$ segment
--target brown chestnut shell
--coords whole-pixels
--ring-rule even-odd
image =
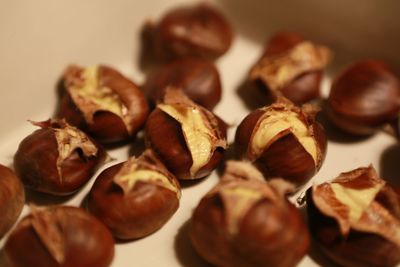
[[[60,155],[57,141],[55,134],[55,129],[63,129],[70,126],[62,121],[53,120],[41,123],[40,128],[22,140],[14,157],[14,170],[21,179],[25,186],[33,190],[55,195],[66,195],[74,193],[82,187],[102,164],[105,160],[107,156],[105,151],[102,147],[89,137],[85,135],[87,139],[97,150],[96,155],[86,156],[80,147],[73,150],[70,155],[60,162],[58,162]],[[84,133],[74,127],[74,131]]]
[[[299,211],[282,196],[278,196],[276,192],[270,197],[266,195],[257,200],[242,214],[241,212],[233,217],[228,217],[231,212],[228,205],[233,209],[240,210],[242,206],[239,195],[228,200],[224,199],[221,193],[228,188],[238,192],[243,188],[251,187],[260,195],[269,186],[266,182],[252,180],[250,172],[243,172],[250,177],[245,181],[227,181],[222,178],[221,182],[201,200],[194,212],[191,220],[189,236],[194,247],[201,257],[211,264],[220,267],[239,267],[262,266],[290,267],[295,266],[307,252],[310,240],[306,226]],[[230,231],[229,220],[236,219],[237,228],[235,232]],[[226,201],[232,201],[231,205]],[[241,197],[246,198],[246,194]]]
[[[318,244],[323,253],[336,263],[342,266],[357,267],[372,267],[395,266],[400,262],[400,247],[382,235],[377,233],[355,229],[351,226],[348,233],[344,233],[337,218],[326,214],[315,203],[313,195],[313,188],[309,188],[306,193],[307,211],[310,232]],[[373,201],[378,203],[400,222],[400,198],[390,186],[384,185]],[[353,182],[352,188],[356,189],[368,186],[369,180],[365,171],[363,173],[364,177],[360,177],[358,182]],[[348,183],[352,183],[351,175],[354,175],[355,171],[360,171],[368,168],[360,168],[350,172],[341,174],[341,177],[346,178]],[[381,225],[376,225],[377,228],[388,227]],[[375,219],[380,224],[379,215]],[[346,209],[341,211],[345,213]]]
[[[15,174],[12,170],[0,164],[0,240],[17,220],[21,212],[25,202],[25,194],[23,185],[19,178]]]
[[[159,58],[163,59],[168,58],[174,58],[190,56],[213,59],[222,55],[228,50],[232,42],[233,34],[231,27],[223,15],[213,7],[205,3],[202,3],[191,6],[184,6],[178,7],[167,12],[156,26],[154,31],[153,44],[155,51]]]
[[[45,213],[41,210],[34,215],[31,214],[22,219],[7,239],[4,249],[6,260],[10,267],[29,267],[33,266],[60,267],[75,267],[79,266],[92,267],[105,267],[110,266],[114,255],[114,241],[108,229],[94,217],[89,214],[80,208],[65,206],[47,207]],[[54,250],[48,250],[51,246]]]
[[[335,124],[343,130],[351,134],[360,135],[368,135],[374,133],[386,123],[388,123],[397,118],[400,107],[400,80],[384,62],[376,60],[366,60],[353,63],[342,71],[333,81],[328,100],[328,113]]]
[[[76,103],[67,88],[77,85],[77,80],[80,81],[84,68],[73,66],[68,67],[63,76],[61,81],[62,85],[62,92],[59,107],[57,113],[57,118],[64,118],[71,124],[89,133],[93,138],[102,143],[115,143],[122,142],[135,137],[136,133],[143,127],[149,111],[149,107],[145,98],[139,87],[130,80],[114,69],[104,65],[99,65],[97,78],[100,86],[109,88],[116,95],[120,102],[126,109],[126,115],[129,115],[129,122],[125,122],[119,115],[107,110],[98,109],[93,112],[91,121],[88,120],[83,109],[86,104],[80,104]]]
[[[323,74],[323,70],[310,70],[299,75],[281,88],[279,88],[279,92],[294,103],[300,105],[320,97],[320,85]],[[293,32],[287,32],[283,31],[275,34],[269,39],[264,52],[260,59],[270,57],[279,56],[289,51],[299,44],[306,41],[304,37],[297,33]],[[267,92],[267,98],[273,101],[276,97],[277,92],[273,92],[266,82],[261,79],[255,79],[251,78],[261,90]]]
[[[157,159],[151,158],[153,162],[149,162],[148,156],[142,157],[135,161],[138,165],[145,161],[145,165],[140,168],[142,170],[152,170],[163,174],[171,183],[176,189],[176,193],[151,181],[139,181],[126,193],[121,187],[115,183],[115,178],[123,166],[126,162],[121,163],[108,168],[102,172],[96,180],[91,190],[88,195],[87,204],[88,211],[102,221],[111,231],[116,238],[121,239],[131,239],[140,238],[150,234],[158,230],[169,220],[179,207],[180,190],[179,185],[174,176],[165,169]]]
[[[319,155],[317,165],[311,156],[305,149],[295,136],[290,132],[281,136],[268,146],[259,157],[253,160],[254,164],[260,169],[267,178],[281,177],[299,186],[307,182],[321,167],[325,157],[327,148],[327,140],[325,132],[322,126],[313,119],[307,119],[308,115],[303,113],[295,108],[304,122],[312,133],[318,148]],[[248,149],[251,142],[253,133],[258,122],[266,111],[263,107],[252,112],[245,117],[239,125],[236,131],[235,138],[235,150],[237,155],[243,158],[251,159]],[[266,109],[275,109],[273,105]]]
[[[221,83],[219,73],[215,65],[209,61],[199,58],[182,58],[171,62],[162,66],[148,77],[144,86],[144,90],[150,100],[154,103],[160,102],[164,98],[165,90],[168,86],[180,87],[188,97],[198,104],[210,110],[214,108],[220,100],[222,94]]]

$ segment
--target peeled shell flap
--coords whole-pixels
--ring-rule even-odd
[[[393,216],[391,212],[377,200],[378,194],[389,194],[385,189],[385,181],[379,178],[374,168],[370,166],[366,168],[361,168],[342,174],[330,183],[324,183],[320,185],[314,185],[312,189],[312,199],[317,208],[325,215],[333,218],[338,222],[342,235],[347,236],[351,229],[358,231],[371,233],[379,235],[394,243],[400,247],[400,219]],[[392,207],[399,209],[400,202],[397,198],[397,203],[392,203],[398,207]]]
[[[67,216],[62,210],[58,210],[53,208],[46,208],[42,209],[34,206],[30,207],[31,212],[31,216],[30,222],[34,230],[43,244],[47,249],[53,258],[61,265],[65,262],[66,251],[65,250],[65,239],[63,231],[63,227],[61,224],[64,220],[65,216]]]
[[[208,163],[216,148],[219,147],[226,148],[227,144],[225,139],[219,129],[217,118],[209,111],[193,102],[179,89],[171,87],[167,88],[163,103],[158,105],[161,110],[169,115],[180,123],[185,140],[191,154],[193,162],[190,172],[193,178],[199,170]],[[188,112],[192,112],[194,114],[189,114]]]
[[[153,154],[150,150],[146,150],[139,158],[132,157],[127,160],[123,165],[119,171],[114,178],[114,182],[124,190],[124,194],[128,194],[134,187],[136,183],[140,181],[144,182],[153,183],[176,193],[177,197],[180,198],[181,194],[179,185],[175,177],[169,172],[166,169],[162,164]]]
[[[291,49],[279,55],[270,55],[262,57],[259,62],[255,65],[251,71],[250,76],[252,80],[260,79],[274,92],[278,91],[302,74],[309,72],[323,69],[329,62],[331,58],[331,52],[327,47],[316,45],[308,41],[304,41],[296,45]]]

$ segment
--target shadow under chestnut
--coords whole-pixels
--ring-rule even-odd
[[[57,196],[39,192],[32,190],[28,188],[25,188],[25,193],[26,203],[30,204],[31,203],[35,205],[41,206],[48,205],[59,205],[64,203],[75,197],[75,195],[79,193],[81,189],[74,193],[70,195],[62,196]]]
[[[380,177],[386,181],[390,184],[396,186],[400,186],[400,168],[399,164],[400,154],[400,144],[397,143],[389,147],[384,150],[380,157],[379,167],[380,171]]]
[[[146,148],[143,131],[142,131],[137,134],[135,139],[134,142],[131,143],[129,149],[129,155],[127,156],[131,157],[133,156],[138,157],[144,152]]]
[[[189,234],[190,220],[188,220],[180,227],[176,236],[175,235],[175,240],[174,244],[175,252],[176,257],[180,263],[184,267],[213,267],[206,262],[197,254],[192,245],[189,238]]]

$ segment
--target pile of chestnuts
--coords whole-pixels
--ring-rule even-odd
[[[9,267],[43,266],[84,267],[108,267],[113,261],[116,240],[127,242],[148,236],[162,228],[179,209],[184,181],[204,179],[225,163],[225,169],[219,181],[197,204],[189,221],[188,239],[199,256],[215,267],[292,267],[297,265],[308,252],[311,242],[315,242],[321,253],[333,262],[342,266],[369,267],[394,266],[400,263],[400,189],[382,180],[372,166],[359,168],[341,174],[331,181],[303,188],[321,168],[328,150],[327,132],[317,120],[316,114],[322,110],[338,128],[352,135],[371,135],[387,125],[394,125],[399,121],[400,103],[400,80],[385,62],[370,59],[356,62],[347,67],[334,79],[327,101],[327,108],[321,109],[322,98],[320,88],[325,69],[332,59],[331,50],[294,32],[278,32],[269,39],[261,56],[249,70],[247,80],[259,87],[270,104],[250,111],[237,126],[233,144],[229,144],[227,137],[228,124],[213,111],[223,96],[221,77],[214,61],[225,54],[232,45],[234,34],[230,24],[220,11],[206,3],[176,7],[166,13],[157,21],[145,24],[146,36],[155,67],[141,87],[112,67],[103,65],[84,66],[70,65],[60,77],[59,101],[54,118],[39,122],[31,122],[37,129],[20,142],[13,159],[13,170],[0,164],[0,239],[11,229],[3,248],[5,265]],[[143,137],[145,149],[137,156],[130,156],[124,161],[107,167],[99,173],[80,208],[60,205],[37,206],[28,202],[30,213],[15,224],[26,202],[24,186],[32,194],[55,197],[72,196],[82,189],[106,162],[112,161],[107,152],[108,147],[135,143],[137,137]],[[300,210],[287,199],[299,190],[304,190],[308,219],[306,223]],[[230,145],[234,153],[226,153]]]

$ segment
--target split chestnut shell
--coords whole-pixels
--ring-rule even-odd
[[[60,102],[57,117],[66,119],[67,122],[89,133],[93,138],[102,143],[113,143],[122,142],[135,137],[136,133],[143,127],[148,114],[148,104],[143,94],[137,85],[112,68],[102,65],[83,68],[74,65],[67,68],[62,78],[62,89]]]
[[[107,226],[116,238],[121,239],[133,239],[143,237],[154,232],[163,226],[172,216],[179,207],[180,192],[180,188],[176,179],[151,152],[148,150],[138,158],[133,157],[126,161],[108,168],[101,173],[94,184],[88,196],[87,203],[87,209]]]
[[[80,208],[65,206],[56,206],[52,207],[42,208],[31,207],[31,214],[21,220],[8,238],[4,247],[4,254],[9,267],[30,267],[35,266],[58,267],[75,267],[79,266],[92,267],[106,267],[110,266],[114,255],[114,241],[111,234],[105,226],[95,218]]]
[[[360,168],[341,174],[333,181],[314,186],[307,191],[307,208],[311,233],[320,246],[322,252],[339,265],[353,267],[372,267],[395,266],[400,263],[400,196],[380,178],[372,167],[366,168]]]
[[[288,102],[278,102],[271,105],[255,110],[245,117],[238,127],[236,132],[235,141],[235,148],[238,155],[244,159],[250,160],[261,170],[266,177],[281,177],[298,186],[307,182],[311,177],[315,175],[320,168],[325,157],[327,144],[325,132],[320,124],[314,120],[316,109],[312,106],[306,105],[301,108],[295,106]]]
[[[168,88],[163,102],[158,105],[149,116],[145,128],[145,138],[147,146],[153,150],[155,154],[178,179],[195,179],[204,177],[211,173],[217,166],[222,159],[225,150],[227,146],[226,139],[226,127],[225,123],[212,113],[203,107],[196,104],[192,101],[178,88]]]
[[[269,97],[273,99],[279,96],[284,96],[296,104],[300,105],[313,99],[320,97],[320,86],[323,70],[329,62],[331,57],[331,52],[327,47],[321,46],[304,39],[301,35],[293,32],[280,32],[271,37],[262,56],[250,71],[250,80],[255,82],[263,91],[267,91]]]
[[[249,162],[228,162],[225,173],[220,182],[208,193],[201,200],[194,212],[191,220],[189,233],[190,239],[195,249],[202,258],[214,266],[223,267],[252,267],[256,266],[295,267],[307,252],[310,240],[307,228],[299,211],[284,197],[286,184],[283,180],[276,180],[270,184],[264,180],[263,176]]]
[[[48,120],[48,121],[32,124],[41,127],[22,140],[14,157],[14,167],[17,174],[21,179],[25,186],[33,190],[55,195],[66,195],[74,193],[82,187],[102,164],[106,158],[106,153],[104,149],[88,136],[78,129],[70,125],[63,120]]]

